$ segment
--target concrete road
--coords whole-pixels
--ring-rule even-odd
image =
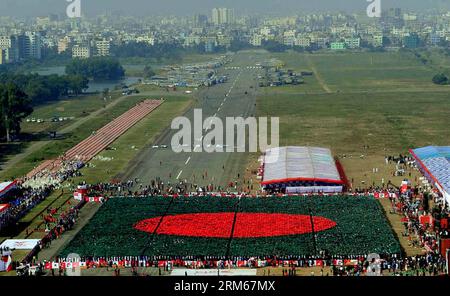
[[[198,145],[202,138],[195,139],[192,135],[192,152],[184,152],[176,153],[172,151],[171,142],[172,136],[179,130],[172,130],[168,127],[154,144],[145,148],[130,164],[127,171],[118,178],[125,180],[138,178],[142,184],[148,184],[157,177],[175,184],[179,180],[202,186],[213,184],[223,186],[243,175],[246,168],[248,152],[214,152],[210,153],[202,151]],[[232,63],[219,70],[219,75],[226,74],[229,78],[226,83],[199,90],[197,94],[197,100],[193,107],[186,112],[185,116],[190,119],[193,126],[194,108],[201,109],[203,120],[210,116],[221,118],[224,124],[226,117],[244,117],[255,116],[256,97],[258,92],[257,77],[265,71],[254,66],[258,63],[263,62],[261,55],[253,55],[249,53],[239,53],[234,56]],[[167,145],[167,148],[152,148],[153,145]],[[240,69],[226,69],[231,66],[236,66]],[[203,135],[208,134],[204,130]]]

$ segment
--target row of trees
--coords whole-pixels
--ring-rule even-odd
[[[67,65],[65,70],[67,75],[81,76],[89,79],[100,80],[118,80],[123,78],[126,72],[117,59],[113,58],[105,57],[92,57],[94,58],[82,59],[74,59]]]
[[[42,76],[37,74],[19,74],[5,73],[0,75],[0,83],[6,84],[10,82],[15,84],[26,93],[34,105],[53,100],[56,100],[62,96],[74,95],[78,95],[88,88],[89,80],[83,76],[77,75],[68,75],[60,76],[55,74]]]

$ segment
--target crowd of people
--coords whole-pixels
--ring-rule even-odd
[[[429,254],[407,257],[400,257],[396,255],[389,256],[373,261],[368,260],[367,256],[352,257],[352,259],[341,257],[330,258],[324,259],[319,256],[306,256],[302,258],[287,260],[283,260],[275,258],[233,258],[229,260],[223,259],[194,259],[196,258],[174,259],[171,260],[159,258],[152,258],[145,256],[105,257],[82,257],[75,261],[64,258],[60,258],[53,262],[43,261],[45,262],[35,263],[47,269],[58,269],[61,274],[67,266],[75,266],[72,262],[78,262],[77,266],[85,269],[106,268],[114,268],[116,271],[122,268],[131,268],[135,270],[138,268],[164,268],[165,271],[175,268],[204,269],[225,269],[248,268],[262,268],[266,267],[277,268],[282,268],[283,272],[283,276],[295,276],[297,270],[302,268],[319,267],[321,268],[320,276],[326,276],[330,275],[337,276],[357,276],[370,274],[375,275],[416,276],[437,276],[445,273],[446,269],[446,262],[443,257],[435,254]],[[311,275],[317,275],[313,271]],[[270,275],[270,268],[267,274]]]
[[[112,181],[107,183],[105,182],[89,185],[89,194],[92,196],[150,196],[173,195],[195,195],[204,194],[212,192],[229,193],[236,193],[237,189],[236,185],[239,182],[235,181],[230,182],[227,187],[218,186],[213,184],[202,186],[194,183],[190,183],[185,180],[179,180],[176,182],[164,181],[160,178],[153,179],[146,185],[137,178],[136,179],[124,181]],[[81,183],[76,186],[85,186],[88,184]],[[76,190],[74,186],[69,189]]]
[[[66,211],[61,213],[58,216],[56,211],[52,213],[51,212],[46,215],[47,219],[44,218],[45,224],[45,231],[47,234],[40,240],[38,245],[31,251],[23,261],[24,262],[30,263],[33,265],[39,265],[43,262],[37,262],[37,255],[41,249],[50,248],[52,241],[58,239],[65,232],[73,228],[79,216],[79,210],[83,203],[82,202],[76,206],[72,207]],[[53,218],[52,220],[47,218]],[[56,217],[54,219],[53,215]]]
[[[448,232],[446,229],[441,230],[440,225],[439,225],[433,221],[439,221],[443,218],[449,217],[449,213],[438,198],[438,195],[431,195],[427,193],[420,193],[416,190],[411,190],[394,197],[390,197],[392,212],[399,213],[402,217],[403,226],[404,226],[403,236],[407,237],[411,244],[415,246],[424,247],[431,253],[438,251],[438,242],[440,237],[445,237]],[[421,223],[420,218],[426,216],[430,217],[427,223]],[[433,207],[431,209],[429,203],[433,203]]]
[[[23,181],[24,186],[34,188],[44,188],[52,186],[56,189],[61,187],[65,180],[67,180],[74,177],[81,176],[80,169],[85,165],[83,161],[79,160],[73,160],[69,161],[65,160],[59,160],[62,162],[57,165],[58,166],[47,168],[40,172],[38,172],[33,176],[24,178]]]
[[[0,230],[12,225],[18,221],[33,208],[47,197],[56,189],[60,188],[65,181],[81,175],[79,169],[83,167],[84,163],[81,161],[66,161],[62,160],[60,164],[56,170],[49,168],[37,173],[31,177],[25,177],[18,181],[18,187],[7,194],[7,196],[3,198],[2,203],[9,203],[9,208],[0,215]]]
[[[373,196],[383,192],[383,197],[390,199],[393,213],[401,214],[404,227],[404,235],[408,237],[411,244],[426,248],[426,254],[418,256],[409,257],[387,256],[379,262],[381,271],[398,275],[412,274],[419,275],[436,275],[445,272],[445,259],[439,252],[437,243],[440,237],[448,237],[448,230],[442,230],[436,225],[425,225],[419,221],[420,216],[432,213],[435,219],[450,216],[437,195],[431,196],[434,207],[431,211],[427,204],[429,199],[422,188],[409,188],[406,192],[402,192],[389,181],[381,186],[357,187],[350,190],[349,194],[369,195]],[[230,260],[207,259],[201,260],[187,258],[174,260],[140,257],[106,258],[83,258],[87,268],[91,268],[107,266],[126,267],[160,267],[169,265],[175,267],[200,268],[277,267],[290,267],[282,274],[287,275],[295,275],[295,267],[309,267],[313,266],[330,267],[330,275],[359,275],[369,269],[367,256],[351,258],[322,257],[311,256],[292,260],[279,260],[275,258],[253,258],[245,260],[241,258],[234,258]],[[212,192],[223,193],[248,193],[254,188],[251,179],[245,181],[239,174],[236,179],[230,182],[224,187],[211,184],[201,186],[195,183],[184,180],[179,180],[173,183],[157,177],[146,185],[139,179],[94,184],[89,186],[89,194],[95,196],[150,196],[173,195],[200,195]],[[15,199],[9,202],[10,206],[4,215],[0,217],[0,229],[17,221],[26,213],[44,199],[65,181],[80,175],[79,169],[85,165],[80,161],[64,161],[57,171],[45,170],[37,174],[33,177],[24,179],[15,192]],[[37,252],[41,249],[50,247],[52,241],[60,237],[62,233],[74,227],[79,215],[79,210],[76,206],[59,215],[55,212],[48,212],[42,216],[47,234],[40,242]],[[396,163],[396,171],[415,167],[414,160],[410,157],[400,155],[385,157],[386,164]],[[203,181],[209,178],[206,171],[199,176]],[[45,263],[32,262],[44,267]],[[353,262],[346,265],[345,260],[350,260]],[[58,262],[64,262],[63,258]],[[75,190],[73,186],[69,189]]]
[[[11,191],[8,196],[4,197],[4,201],[9,203],[9,207],[4,211],[0,217],[0,230],[4,229],[11,225],[14,225],[21,218],[33,208],[47,197],[51,193],[54,188],[51,186],[40,188],[35,188],[19,186],[19,187]]]

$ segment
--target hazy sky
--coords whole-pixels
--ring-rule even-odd
[[[124,14],[139,15],[161,15],[165,14],[178,15],[189,15],[197,13],[209,14],[212,7],[225,7],[234,8],[237,14],[242,13],[265,13],[284,14],[288,15],[300,12],[329,11],[350,11],[354,12],[359,11],[364,12],[368,4],[366,0],[81,0],[82,4],[83,13],[90,16],[109,11],[110,12],[119,11]],[[5,16],[42,16],[52,13],[61,15],[65,13],[65,9],[68,4],[67,0],[0,0],[0,15]],[[450,0],[381,0],[384,7],[400,7],[409,10],[421,10],[431,8],[446,8],[450,9]]]

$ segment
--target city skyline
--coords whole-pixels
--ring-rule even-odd
[[[248,14],[268,14],[289,15],[303,13],[338,11],[350,12],[354,13],[361,12],[365,12],[368,2],[364,0],[338,0],[334,1],[326,0],[319,0],[312,2],[304,0],[274,0],[248,1],[223,0],[219,1],[198,0],[186,2],[187,1],[173,0],[163,2],[153,0],[149,1],[139,0],[135,0],[127,1],[125,6],[122,0],[99,0],[94,3],[82,0],[83,15],[92,16],[108,13],[116,13],[126,15],[189,15],[199,13],[210,15],[213,8],[218,7],[223,7],[235,9],[237,15]],[[26,17],[41,16],[52,14],[64,15],[68,2],[64,0],[43,0],[39,1],[23,0],[16,1],[10,0],[0,0],[0,16]],[[446,0],[426,0],[424,1],[414,0],[406,2],[401,0],[388,0],[382,1],[382,8],[400,7],[405,10],[442,9],[446,9],[450,8],[450,1]]]

